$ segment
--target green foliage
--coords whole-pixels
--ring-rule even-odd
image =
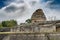
[[[12,20],[8,21],[3,21],[2,24],[3,27],[12,27],[17,25],[17,22],[15,20]]]
[[[27,23],[31,23],[31,19],[27,19],[26,21]]]
[[[7,24],[6,20],[5,22],[4,20],[2,23],[3,28],[4,26],[7,27],[6,23]]]
[[[0,24],[0,28],[2,28],[3,27],[1,23]]]

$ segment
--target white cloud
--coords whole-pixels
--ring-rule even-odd
[[[20,19],[23,18],[23,20],[25,16],[29,14],[29,10],[31,7],[29,3],[25,1],[22,3],[17,3],[21,1],[20,0],[16,0],[10,4],[6,6],[1,9],[0,10],[0,15],[1,13],[0,18],[1,20],[5,20],[14,19],[18,20],[20,17]],[[21,19],[20,21],[22,21]]]
[[[46,3],[41,3],[41,0],[15,0],[15,1],[10,3],[10,4],[6,6],[1,9],[0,10],[0,19],[2,20],[15,19],[19,22],[17,23],[25,22],[25,20],[31,18],[32,13],[37,9],[39,8],[43,9],[44,12],[48,20],[49,16],[51,16],[49,17],[56,16],[58,19],[60,17],[59,14],[60,12],[56,10],[53,10],[49,8],[46,7],[50,5],[48,4],[53,1],[49,1]],[[58,15],[58,16],[57,17],[57,15]]]
[[[41,4],[44,6],[43,9],[45,14],[47,18],[47,20],[51,20],[51,19],[55,18],[55,20],[60,20],[60,15],[59,17],[60,13],[60,10],[55,8],[54,10],[54,7],[56,7],[56,5],[52,5],[49,3],[51,3],[55,0],[51,0],[47,1],[48,2]],[[52,6],[53,8],[49,8]],[[59,6],[57,6],[57,7],[58,7]]]

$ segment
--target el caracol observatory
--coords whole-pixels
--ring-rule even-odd
[[[32,22],[32,23],[44,21],[46,20],[46,18],[44,14],[42,9],[37,9],[33,14],[31,18]]]

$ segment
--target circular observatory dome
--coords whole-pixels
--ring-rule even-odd
[[[44,14],[42,9],[37,9],[33,14],[31,18],[32,22],[32,23],[37,22],[46,21],[46,18]]]

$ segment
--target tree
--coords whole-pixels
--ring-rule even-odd
[[[7,21],[2,21],[2,25],[3,27],[7,27]]]
[[[3,21],[2,24],[3,27],[12,27],[17,25],[17,22],[15,20],[12,20],[8,21]]]
[[[17,25],[17,21],[15,20],[9,20],[14,24],[12,25]]]
[[[3,27],[1,23],[0,24],[0,28],[2,28]]]
[[[31,19],[27,19],[26,21],[27,23],[31,23]]]

